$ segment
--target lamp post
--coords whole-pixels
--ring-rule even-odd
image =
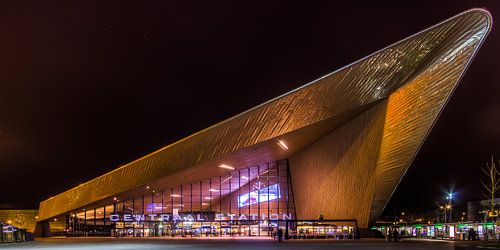
[[[449,214],[450,212],[449,221],[451,224],[452,220],[451,211],[451,207],[448,203],[448,206],[447,204],[445,209],[450,211]]]
[[[446,211],[447,211],[445,207],[444,206],[440,206],[440,209],[442,209],[444,214],[444,223],[448,222],[447,221],[447,215]]]
[[[449,201],[447,207],[450,211],[450,222],[452,222],[452,202],[453,194],[454,193],[450,192],[447,197],[448,201]]]

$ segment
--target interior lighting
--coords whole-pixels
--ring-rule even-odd
[[[231,170],[234,170],[235,168],[231,166],[223,164],[222,164],[217,167],[227,169]]]
[[[288,146],[281,140],[280,141],[279,139],[278,144],[282,149],[287,150],[288,150]]]

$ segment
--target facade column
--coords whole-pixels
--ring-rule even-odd
[[[212,190],[211,192],[212,188],[212,178],[209,178],[209,199],[210,197],[209,202],[209,212],[213,211],[212,210]]]
[[[161,191],[161,212],[163,215],[164,211],[164,191]],[[164,222],[162,219],[161,222],[160,222],[162,226],[161,235],[161,236],[165,236],[164,229],[165,231],[164,226]]]
[[[281,197],[280,199],[281,194],[281,190],[280,175],[280,167],[279,160],[276,167],[277,179],[278,194],[277,205],[277,213],[280,214],[280,205]]]
[[[72,236],[75,237],[76,235],[76,223],[77,217],[76,212],[73,212],[74,216],[70,217],[72,218]]]
[[[106,206],[104,206],[103,209],[103,223],[104,221],[103,226],[104,236],[107,236],[107,220],[106,215],[107,217],[106,212]]]
[[[228,179],[229,191],[229,212],[231,215],[232,211],[232,193],[231,188],[232,173],[230,173],[230,175]],[[231,237],[232,235],[232,227],[233,221],[231,220],[229,221],[230,227],[230,231],[229,229],[230,235]]]
[[[260,189],[257,189],[258,196],[257,200],[258,210],[258,225],[259,235],[260,237],[260,233],[261,229],[260,226],[261,212],[260,195]],[[256,178],[258,183],[260,183],[260,165],[258,165],[257,168],[257,178]]]
[[[84,209],[84,235],[85,237],[89,236],[87,234],[87,211],[88,210]]]
[[[161,194],[162,198],[161,196],[161,204],[162,202],[161,207],[161,212],[163,215],[164,211],[164,191],[162,191]]]
[[[219,176],[219,213],[222,213],[222,176]],[[222,236],[222,223],[223,222],[219,221],[219,236]]]
[[[145,207],[145,199],[143,194],[142,197],[142,213],[145,214],[146,214]],[[142,224],[142,237],[145,237],[145,221],[143,221]]]
[[[94,234],[96,234],[97,230],[97,220],[96,216],[97,216],[96,212],[96,208],[93,209],[94,215],[94,222],[93,220],[94,224],[93,222],[94,226]]]
[[[269,190],[269,186],[270,182],[269,181],[270,177],[270,173],[271,167],[269,163],[267,163],[267,205],[268,209],[267,214],[268,226],[268,228],[271,222],[270,219],[270,211]]]
[[[116,227],[116,222],[112,222],[113,232],[115,233],[112,235],[116,237],[117,236]],[[116,201],[113,205],[113,214],[116,214],[117,212],[117,205]]]
[[[151,229],[153,229],[153,237],[156,237],[157,235],[157,228],[156,223],[154,220],[150,222],[149,223],[150,228],[149,232],[151,233]],[[151,194],[151,214],[153,214],[155,213],[155,209],[154,194],[154,189]],[[150,227],[152,226],[153,228]]]
[[[241,170],[238,170],[238,199],[241,195]],[[239,231],[239,236],[241,236],[241,223],[238,219]],[[239,203],[238,205],[238,216],[242,215],[241,214],[241,207]],[[250,204],[250,201],[249,202]]]
[[[173,218],[174,212],[174,205],[173,198],[174,200],[173,193],[174,195],[173,190],[173,188],[171,188],[171,193],[170,197],[171,197],[170,199],[172,215],[171,226],[171,236],[174,237],[174,226],[175,222]]]
[[[135,198],[133,198],[132,201],[132,213],[135,214],[136,214],[135,203]],[[133,229],[133,237],[136,237],[135,228],[135,224],[132,229]]]
[[[250,183],[251,182],[250,175],[250,168],[247,168],[247,179],[248,193],[250,197],[251,188]],[[248,214],[250,218],[251,210],[251,205],[249,205],[248,208]]]

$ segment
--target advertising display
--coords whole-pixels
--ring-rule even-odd
[[[275,184],[264,188],[241,195],[238,198],[238,207],[242,207],[263,202],[274,200],[281,198],[279,184]]]

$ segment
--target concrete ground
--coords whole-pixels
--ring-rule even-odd
[[[205,238],[199,239],[146,238],[92,238],[42,238],[32,242],[1,244],[0,249],[69,249],[73,250],[86,249],[93,249],[97,250],[104,249],[108,250],[123,249],[135,249],[139,250],[144,249],[183,249],[187,250],[208,249],[220,250],[229,249],[240,249],[244,250],[249,249],[265,250],[278,249],[309,249],[313,250],[332,249],[405,249],[413,250],[420,249],[432,250],[433,249],[455,249],[455,242],[428,240],[409,240],[402,242],[394,242],[388,243],[381,239],[341,240],[293,240],[280,243],[268,238],[235,238],[225,239],[215,238],[209,239]]]

